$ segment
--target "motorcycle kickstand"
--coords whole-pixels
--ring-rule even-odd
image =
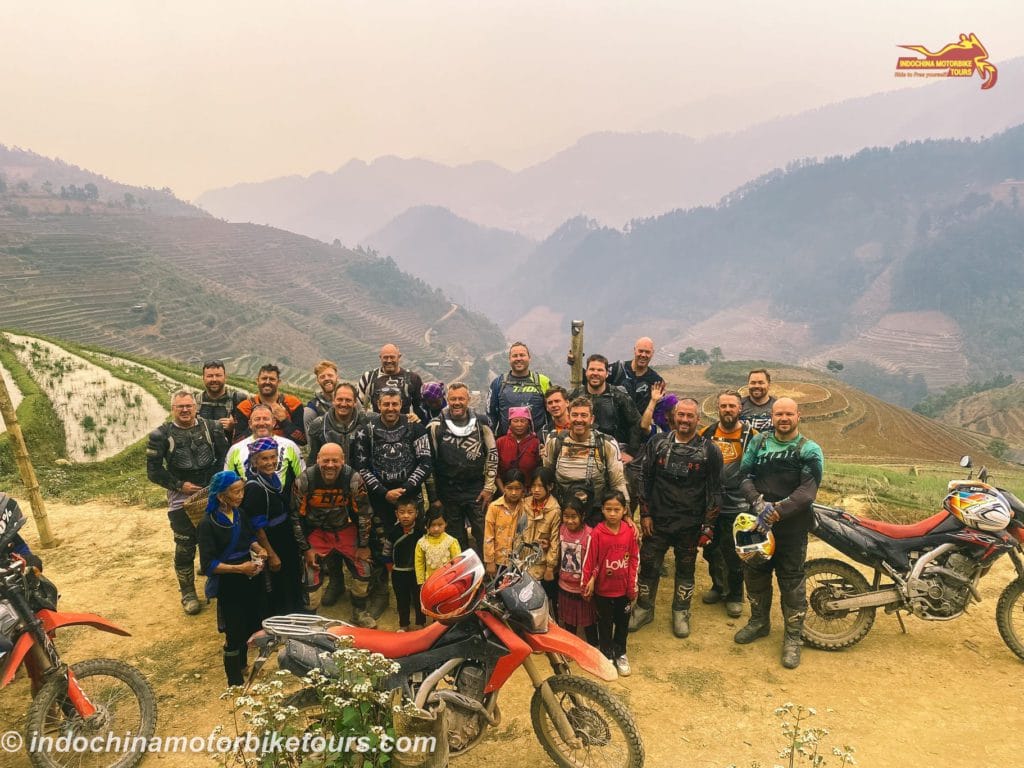
[[[902,618],[901,612],[897,610],[895,614],[901,628],[902,634],[908,634],[906,629],[905,624]]]

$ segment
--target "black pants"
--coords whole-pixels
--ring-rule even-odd
[[[558,603],[558,594],[559,590],[557,578],[550,580],[540,580],[540,583],[545,592],[548,602],[548,609],[551,620],[557,622],[558,620],[558,613],[557,609]]]
[[[266,606],[266,596],[263,586],[262,574],[252,578],[239,574],[222,574],[219,578],[219,585],[217,597],[217,611],[218,627],[225,636],[223,652],[224,667],[229,685],[240,685],[244,683],[242,669],[246,666],[247,644],[249,637],[260,629]]]
[[[483,549],[484,511],[475,496],[469,499],[465,497],[442,497],[443,512],[446,523],[446,532],[458,541],[463,552],[469,548],[467,532],[467,526],[470,528],[477,553],[482,557]]]
[[[802,530],[789,532],[783,529],[776,532],[775,539],[776,546],[774,556],[767,563],[756,565],[744,565],[744,578],[751,605],[751,621],[768,623],[772,598],[772,573],[774,573],[779,585],[781,607],[786,623],[786,634],[799,637],[802,630],[807,603],[804,566],[806,560],[807,532]]]
[[[425,625],[425,617],[421,609],[420,596],[420,588],[417,582],[415,571],[405,571],[393,570],[391,574],[392,585],[395,593],[400,627],[405,627],[410,625],[411,608],[415,608],[416,624],[421,626]]]
[[[704,548],[703,558],[707,561],[713,587],[722,594],[727,602],[742,602],[744,597],[743,584],[743,564],[736,551],[732,528],[736,518],[736,514],[720,514],[716,521],[714,540],[712,544]]]
[[[627,610],[630,604],[629,598],[625,596],[615,597],[604,597],[596,595],[593,598],[597,615],[597,627],[600,650],[604,653],[606,657],[613,660],[626,654],[626,645],[628,633],[628,614]]]
[[[168,511],[168,518],[175,542],[173,561],[180,592],[183,598],[187,596],[196,596],[195,579],[195,558],[197,546],[196,529],[183,508],[179,508]]]
[[[640,579],[657,582],[666,551],[671,547],[674,552],[676,577],[692,584],[694,579],[697,553],[697,544],[700,534],[700,527],[697,523],[691,527],[681,528],[673,528],[667,531],[655,521],[653,534],[644,536],[640,553]]]

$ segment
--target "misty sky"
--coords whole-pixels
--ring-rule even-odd
[[[900,43],[921,44],[935,50],[966,32],[977,33],[995,63],[1024,54],[1024,15],[1020,0],[948,0],[842,3],[802,0],[700,4],[678,0],[662,2],[409,0],[264,2],[260,0],[121,0],[20,2],[1,0],[0,7],[4,76],[0,78],[0,142],[55,156],[127,183],[171,188],[189,199],[210,188],[289,174],[335,169],[353,157],[369,160],[381,155],[417,156],[453,163],[490,159],[514,169],[537,162],[589,132],[601,130],[672,130],[700,136],[836,100],[904,86],[893,74]],[[1000,80],[997,88],[1020,88],[1019,84]]]

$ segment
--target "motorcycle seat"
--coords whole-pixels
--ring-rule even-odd
[[[346,626],[329,627],[328,632],[334,635],[351,637],[356,648],[377,652],[388,658],[398,658],[422,652],[431,648],[449,627],[438,621],[425,628],[410,632],[398,632]]]
[[[859,518],[861,525],[866,528],[893,539],[907,539],[921,537],[927,535],[941,523],[949,517],[948,512],[942,511],[930,517],[915,523],[902,525],[883,522],[866,518]]]

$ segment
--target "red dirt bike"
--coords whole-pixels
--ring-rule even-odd
[[[385,689],[398,689],[421,710],[447,709],[447,739],[450,756],[462,755],[482,740],[488,727],[498,726],[501,717],[497,701],[499,691],[515,670],[523,667],[535,688],[530,705],[532,724],[538,740],[555,763],[566,768],[642,768],[645,758],[642,740],[628,707],[597,682],[571,674],[569,660],[606,682],[618,678],[614,665],[598,650],[549,621],[545,591],[527,572],[541,551],[536,545],[525,545],[490,582],[481,585],[473,605],[460,618],[438,622],[418,631],[402,633],[365,629],[316,616],[296,615],[268,619],[249,643],[260,651],[249,676],[250,685],[274,648],[282,646],[278,655],[279,666],[302,678],[315,668],[332,678],[342,674],[330,657],[339,636],[351,637],[355,647],[379,653],[399,664],[399,671],[385,682]],[[284,702],[307,712],[319,708],[316,691],[308,687]],[[546,674],[536,660],[543,653],[554,674]]]
[[[151,738],[156,727],[156,703],[154,693],[140,672],[126,663],[111,659],[92,659],[68,665],[62,659],[52,639],[57,629],[80,624],[127,637],[129,633],[95,614],[57,612],[58,589],[17,555],[6,555],[0,562],[0,688],[8,685],[22,665],[30,678],[33,698],[28,714],[23,742],[32,765],[41,768],[73,765],[100,768],[132,768],[145,756],[143,750],[75,751],[60,747],[57,739],[64,736],[66,744],[111,735]],[[0,553],[4,552],[26,520],[9,509],[0,516]]]
[[[951,480],[943,511],[911,525],[896,525],[854,516],[845,511],[814,504],[815,535],[856,562],[875,569],[871,584],[859,571],[843,561],[829,558],[810,559],[805,566],[809,607],[802,636],[808,645],[822,650],[838,650],[858,643],[872,627],[877,607],[896,615],[905,631],[900,611],[931,621],[948,621],[963,615],[970,603],[982,600],[976,586],[1001,556],[1009,555],[1017,575],[1004,589],[997,603],[996,620],[1002,638],[1015,655],[1024,660],[1024,504],[1010,492],[977,480]],[[962,467],[970,468],[970,457],[961,459]]]

